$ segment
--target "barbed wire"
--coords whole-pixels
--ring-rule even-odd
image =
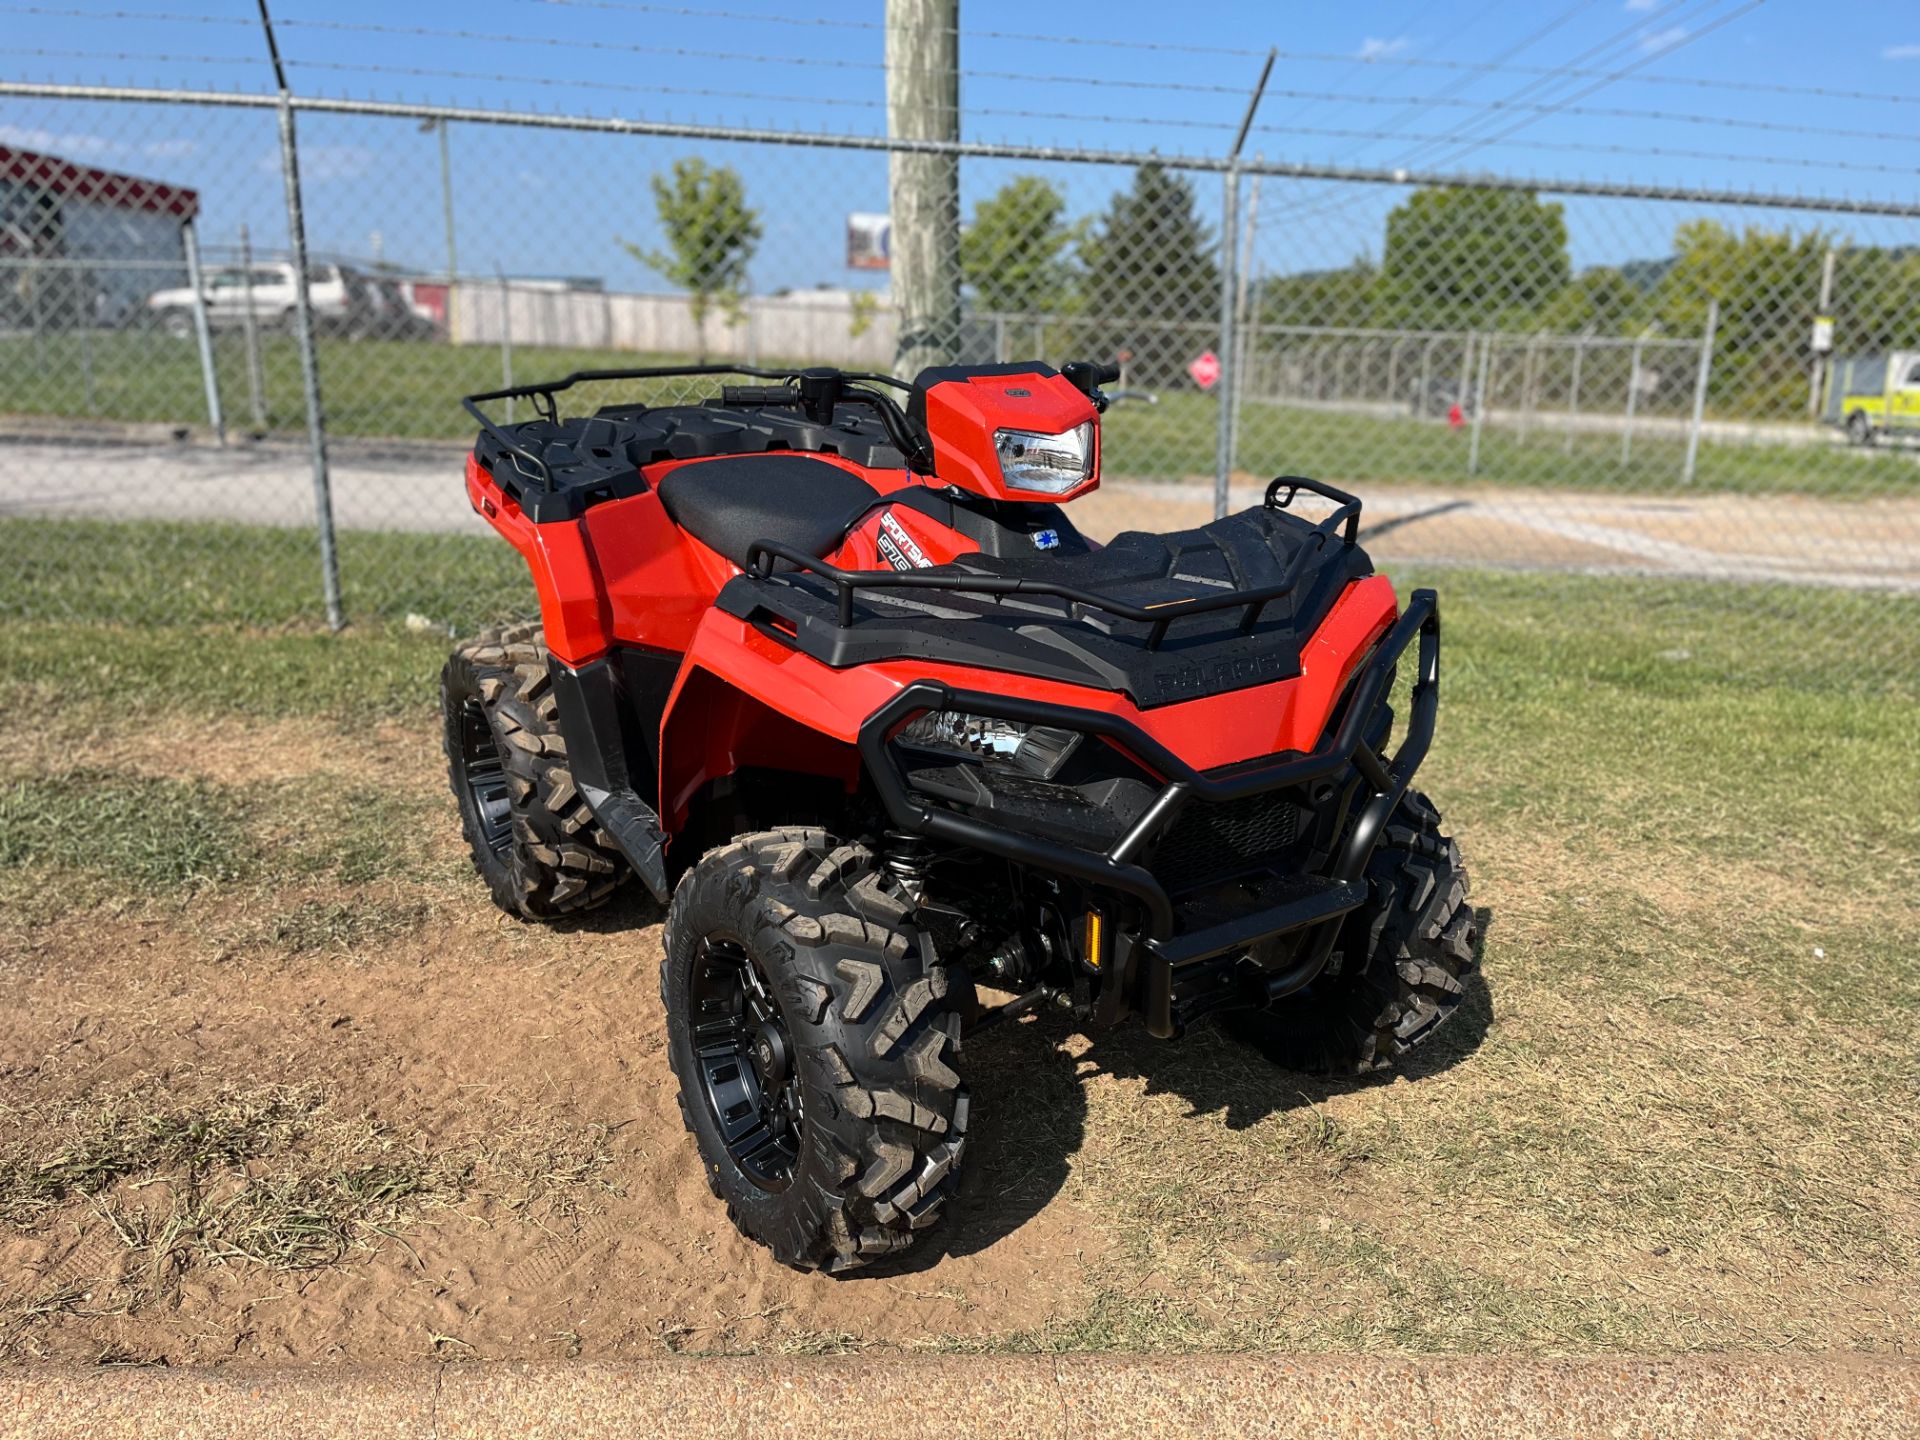
[[[1357,59],[1369,68],[1440,70],[1454,72],[1626,80],[1636,84],[1881,104],[1920,104],[1920,93],[1879,91],[1697,76],[1627,74],[1619,71],[1460,60],[1404,55],[1364,57],[1356,53],[1280,49],[1274,53],[1284,63],[1352,65]],[[1056,35],[1034,32],[962,29],[963,38],[1009,40],[1083,47],[1263,59],[1268,52],[1265,47],[1218,46],[1166,41],[1135,41],[1106,36]],[[58,18],[135,21],[258,28],[253,17],[9,3],[0,5],[0,13]],[[710,11],[691,7],[646,5],[637,0],[523,0],[527,3],[559,7],[612,8],[686,16],[883,30],[882,22],[829,18],[783,17],[738,11]],[[540,38],[516,35],[499,37],[518,44]],[[280,26],[314,21],[279,20]],[[1244,95],[1245,87],[1221,87]],[[733,52],[714,52],[728,59]]]
[[[258,30],[259,20],[250,17],[222,16],[194,13],[100,10],[21,4],[0,4],[0,13],[56,18],[65,18],[207,25],[235,26]]]
[[[429,66],[389,65],[375,62],[315,60],[289,56],[288,67],[348,75],[360,74],[576,89],[635,95],[668,94],[682,97],[742,100],[873,110],[886,108],[882,99],[601,80]],[[1812,138],[1897,143],[1920,141],[1914,132],[1859,129],[1662,110],[1568,105],[1556,111],[1570,116],[1705,126]],[[1235,120],[982,106],[969,106],[964,114],[999,118],[1226,131],[1236,128]],[[97,62],[262,67],[262,57],[17,46],[9,53],[19,59],[62,59]],[[1480,102],[1445,96],[1385,97],[1281,87],[1268,89],[1269,98],[1329,104],[1342,103],[1379,106],[1416,102],[1438,108],[1557,113],[1550,106],[1500,101]],[[1312,134],[1327,138],[1346,136],[1357,139],[1464,140],[1464,135],[1429,136],[1397,130],[1391,123],[1379,130],[1339,130],[1272,122],[1253,125],[1254,134]],[[576,3],[580,0],[529,0],[541,4]]]
[[[1759,154],[1675,148],[1661,145],[1534,140],[1511,140],[1502,142],[1520,148],[1549,153],[1576,153],[1655,156],[1664,158],[1892,174],[1907,176],[1920,175],[1920,165],[1890,165],[1816,158],[1782,157]],[[1285,133],[1323,138],[1367,140],[1407,140],[1435,148],[1462,142],[1475,143],[1473,136],[1358,130],[1326,127],[1290,127]]]

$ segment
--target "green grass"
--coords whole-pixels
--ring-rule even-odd
[[[1131,1030],[1084,1040],[1051,1018],[989,1031],[966,1047],[978,1108],[969,1160],[980,1205],[1034,1206],[1058,1192],[1079,1218],[1086,1257],[1053,1257],[1072,1302],[1053,1325],[976,1340],[882,1332],[826,1336],[776,1318],[766,1349],[902,1343],[1001,1348],[1473,1350],[1906,1349],[1920,1339],[1920,1138],[1911,1121],[1920,1010],[1920,765],[1914,680],[1886,675],[1884,637],[1920,624],[1920,601],[1824,591],[1815,635],[1800,590],[1449,570],[1418,577],[1440,588],[1446,631],[1440,734],[1421,779],[1463,843],[1485,932],[1485,979],[1404,1080],[1334,1084],[1282,1072],[1209,1029],[1168,1047]],[[263,783],[200,776],[190,747],[171,778],[83,763],[88,744],[228,726],[230,746],[306,724],[336,735],[347,756],[368,721],[429,735],[444,637],[373,625],[333,637],[299,626],[298,584],[252,563],[223,565],[186,531],[158,542],[103,526],[85,538],[114,565],[40,570],[74,618],[52,625],[0,619],[0,678],[18,701],[0,725],[10,755],[74,752],[67,766],[0,769],[0,852],[11,911],[104,898],[139,905],[255,967],[377,955],[451,894],[449,824],[428,748],[405,775],[344,779],[322,755],[309,775]],[[297,1265],[345,1255],[382,1225],[460,1192],[534,1194],[555,1175],[584,1198],[607,1163],[602,1135],[502,1141],[515,1157],[469,1173],[466,1151],[392,1172],[407,1143],[327,1141],[301,1115],[239,1128],[249,1160],[204,1166],[247,1202],[216,1221],[166,1200],[114,1211],[143,1255],[181,1255],[181,1212],[210,1237],[199,1253]],[[110,1208],[139,1180],[182,1173],[178,1121],[195,1107],[102,1099],[110,1114],[15,1112],[0,1194],[26,1220],[87,1194]],[[137,623],[89,623],[129,594],[119,568],[168,562],[202,586],[178,617],[156,605]],[[389,537],[387,573],[402,577],[408,537]],[[222,618],[250,609],[280,615],[266,630]],[[580,985],[629,983],[629,975],[581,971]]]
[[[1634,437],[1630,463],[1623,464],[1618,434],[1577,435],[1570,450],[1549,416],[1526,438],[1504,425],[1484,428],[1477,472],[1469,470],[1470,433],[1432,421],[1352,415],[1252,401],[1243,406],[1237,461],[1240,469],[1261,475],[1304,474],[1341,485],[1398,483],[1457,487],[1465,484],[1637,494],[1800,494],[1849,499],[1920,495],[1920,455],[1911,450],[1702,442],[1694,483],[1683,488],[1685,440],[1643,431]],[[1110,475],[1149,478],[1211,477],[1218,422],[1217,400],[1209,396],[1177,391],[1161,395],[1158,405],[1120,404],[1103,421],[1103,467]]]
[[[1618,435],[1580,435],[1569,453],[1549,414],[1526,439],[1504,426],[1486,427],[1477,475],[1468,474],[1468,435],[1437,423],[1379,419],[1252,401],[1243,408],[1239,462],[1255,473],[1306,473],[1328,481],[1457,485],[1470,480],[1496,485],[1660,494],[1680,487],[1685,443],[1644,430],[1635,437],[1632,462],[1622,465]],[[133,332],[92,336],[0,337],[1,414],[196,425],[207,422],[203,384],[195,346],[157,333]],[[319,350],[329,431],[337,437],[467,440],[474,428],[458,397],[504,383],[497,347],[323,338]],[[1920,462],[1903,451],[1720,443],[1707,440],[1690,493],[1811,494],[1851,498],[1920,491]],[[1106,470],[1115,477],[1178,478],[1212,474],[1218,403],[1212,396],[1170,389],[1153,405],[1122,403],[1106,417]],[[297,355],[289,337],[272,333],[263,340],[267,430],[290,434],[304,431],[305,413]],[[576,369],[686,363],[688,356],[524,346],[515,353],[515,379],[554,378]],[[227,418],[237,429],[251,426],[244,349],[238,331],[216,335],[216,364]],[[82,377],[90,366],[94,378],[91,402]]]

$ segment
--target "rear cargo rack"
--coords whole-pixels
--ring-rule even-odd
[[[747,571],[762,581],[784,581],[786,572],[775,572],[776,562],[821,577],[835,588],[838,624],[843,630],[853,624],[853,597],[862,590],[930,589],[963,594],[1048,596],[1150,627],[1146,648],[1157,650],[1176,621],[1197,615],[1242,608],[1241,633],[1253,633],[1266,606],[1291,594],[1315,561],[1336,540],[1347,548],[1356,544],[1362,507],[1360,499],[1334,486],[1300,476],[1282,476],[1271,481],[1265,492],[1265,509],[1288,509],[1303,490],[1335,502],[1336,510],[1314,525],[1276,584],[1258,588],[1143,607],[1077,587],[1034,578],[886,570],[844,570],[814,556],[771,541],[754,541],[747,550]]]
[[[505,387],[464,396],[461,405],[524,473],[550,492],[557,488],[553,471],[543,457],[517,442],[511,432],[482,411],[482,404],[499,400],[530,399],[539,419],[558,424],[557,394],[583,383],[737,375],[781,382],[778,387],[746,387],[762,392],[741,403],[756,404],[804,402],[815,379],[827,379],[832,401],[868,405],[879,413],[889,435],[909,459],[921,458],[924,449],[896,402],[864,386],[879,384],[904,390],[912,388],[895,377],[866,372],[782,369],[720,363],[700,365],[577,370],[559,379]]]

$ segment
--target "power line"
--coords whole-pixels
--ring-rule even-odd
[[[1553,91],[1558,86],[1569,83],[1566,72],[1598,57],[1617,62],[1618,56],[1610,53],[1637,43],[1643,30],[1643,22],[1637,19],[1588,47],[1545,76],[1536,78],[1522,85],[1504,98],[1509,103],[1521,102],[1536,94]],[[1690,13],[1700,14],[1718,4],[1721,0],[1692,0],[1696,8],[1690,12],[1687,0],[1682,0],[1677,13],[1671,12],[1662,18],[1671,23]],[[1428,152],[1426,147],[1419,147],[1403,157],[1399,163],[1410,164]],[[1498,123],[1498,116],[1489,111],[1487,115],[1468,122],[1469,129],[1487,122]]]
[[[1648,54],[1628,68],[1628,72],[1654,63],[1681,46],[1689,45],[1757,8],[1762,0],[1746,0],[1743,4],[1725,12],[1670,44]],[[1507,128],[1467,146],[1464,150],[1445,157],[1440,163],[1445,164],[1455,163],[1488,144],[1497,143],[1544,118],[1544,113],[1523,117]],[[1564,103],[1573,103],[1613,83],[1611,78],[1598,80],[1564,99]],[[1558,102],[1546,112],[1558,107]]]
[[[1595,83],[1574,94],[1561,96],[1556,106],[1576,101],[1670,54],[1676,49],[1712,31],[1753,7],[1760,0],[1749,0],[1749,4],[1741,9],[1727,12],[1700,30],[1695,31],[1673,44],[1651,53],[1625,70],[1614,72],[1601,72]],[[1596,54],[1611,50],[1640,28],[1636,23],[1583,52],[1568,64],[1548,72],[1545,78],[1522,87],[1505,98],[1509,104],[1519,101],[1530,93],[1566,80],[1574,74],[1579,63]],[[1554,106],[1547,106],[1538,114],[1529,115],[1495,136],[1476,137],[1448,155],[1447,162],[1454,162],[1498,139],[1504,138],[1554,112]],[[1290,217],[1293,221],[1331,214],[1360,202],[1361,195],[1335,199]],[[1426,144],[1417,146],[1398,162],[1398,168],[1406,167],[1440,147]],[[1704,7],[1709,8],[1719,0],[1704,0]],[[1703,9],[1692,12],[1696,17]]]
[[[1385,128],[1397,130],[1474,84],[1477,77],[1469,73],[1457,77],[1431,101],[1410,99],[1399,114],[1389,119]],[[1566,24],[1592,5],[1593,0],[1583,0],[1493,57],[1489,64],[1501,64],[1527,49]]]

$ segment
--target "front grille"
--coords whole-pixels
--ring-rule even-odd
[[[1162,885],[1173,894],[1285,860],[1300,835],[1302,811],[1277,793],[1264,793],[1222,803],[1189,801],[1154,852],[1150,868]]]

